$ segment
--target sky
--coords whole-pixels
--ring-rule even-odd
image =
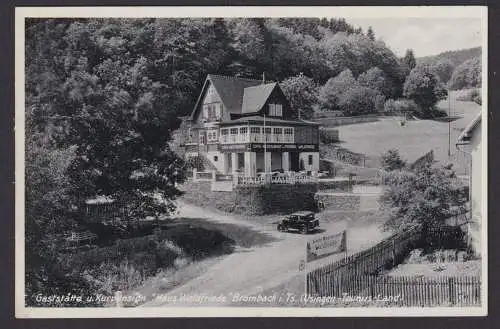
[[[446,51],[470,48],[481,46],[482,42],[482,23],[480,18],[465,18],[463,17],[453,18],[359,18],[352,17],[345,20],[357,27],[361,27],[365,33],[370,25],[375,33],[376,38],[381,39],[399,56],[403,56],[407,49],[413,49],[415,56],[420,57],[430,55],[434,55]]]

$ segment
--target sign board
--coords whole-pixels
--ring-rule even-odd
[[[316,152],[320,150],[318,144],[293,144],[267,143],[265,146],[266,151],[270,152],[275,151],[279,151],[286,152],[290,151],[301,152]],[[248,144],[220,144],[220,150],[224,152],[243,152],[247,151],[256,152],[264,152],[264,143],[250,143]]]
[[[324,236],[307,241],[307,261],[309,261],[324,257],[331,255],[335,253],[346,252],[346,232],[345,230],[340,233],[333,235]]]

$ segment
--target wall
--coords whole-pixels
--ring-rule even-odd
[[[274,184],[267,186],[238,186],[234,189],[235,195],[235,205],[234,212],[247,215],[259,215],[283,213],[284,214],[291,213],[300,210],[315,210],[315,194],[317,191],[317,184],[281,185]]]
[[[210,163],[216,168],[219,173],[225,173],[226,167],[226,159],[225,154],[218,151],[209,151],[207,152],[206,152],[205,156]],[[217,161],[214,160],[215,155],[217,157]]]
[[[255,186],[238,186],[234,188],[232,192],[211,191],[211,182],[200,182],[196,183],[190,182],[183,185],[184,194],[182,197],[186,202],[196,205],[200,207],[215,208],[225,212],[251,216],[255,215],[276,214],[280,213],[285,214],[300,210],[315,210],[315,194],[318,188],[317,184],[283,185]]]
[[[302,160],[304,166],[304,170],[309,171],[318,172],[319,170],[319,152],[301,152],[299,155],[299,164]],[[312,155],[312,164],[309,164],[309,156]]]

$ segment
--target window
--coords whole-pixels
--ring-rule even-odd
[[[260,127],[250,127],[250,133],[255,134],[260,134]]]
[[[208,142],[217,142],[218,140],[218,131],[214,129],[212,129],[207,131],[207,138]]]
[[[233,135],[237,135],[238,131],[238,129],[236,128],[231,128],[230,130],[230,134]]]
[[[208,109],[208,105],[203,105],[203,114],[202,116],[204,119],[209,117]]]
[[[282,116],[282,104],[269,104],[269,115],[272,116]]]
[[[224,136],[228,135],[228,130],[226,129],[221,129],[221,135]]]
[[[205,133],[204,131],[200,131],[199,134],[199,144],[205,144]]]
[[[274,128],[273,131],[273,138],[275,142],[281,142],[282,140],[282,135],[283,129],[281,128]]]
[[[248,130],[247,131],[247,127],[241,127],[239,131],[240,131],[240,134],[246,134]]]
[[[293,128],[285,128],[284,131],[285,137],[285,141],[288,142],[293,142]]]
[[[271,137],[271,130],[272,132],[271,128],[266,128],[268,127],[264,128],[265,132],[265,141],[268,142],[270,141]]]
[[[308,165],[312,165],[313,163],[313,155],[308,155]]]

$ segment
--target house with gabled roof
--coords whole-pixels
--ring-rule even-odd
[[[483,204],[483,195],[482,191],[484,186],[483,179],[483,153],[484,151],[482,141],[482,114],[480,111],[460,134],[456,145],[459,150],[466,153],[470,156],[469,184],[470,202],[470,223],[468,229],[470,239],[473,249],[476,253],[480,253],[481,247],[481,224],[485,219],[482,214]]]
[[[186,155],[205,157],[221,174],[236,174],[254,178],[259,172],[273,172],[306,171],[314,175],[319,169],[319,124],[300,119],[297,111],[291,108],[290,104],[277,82],[209,74],[206,78],[199,96],[189,119],[191,124],[188,143],[186,143]]]

